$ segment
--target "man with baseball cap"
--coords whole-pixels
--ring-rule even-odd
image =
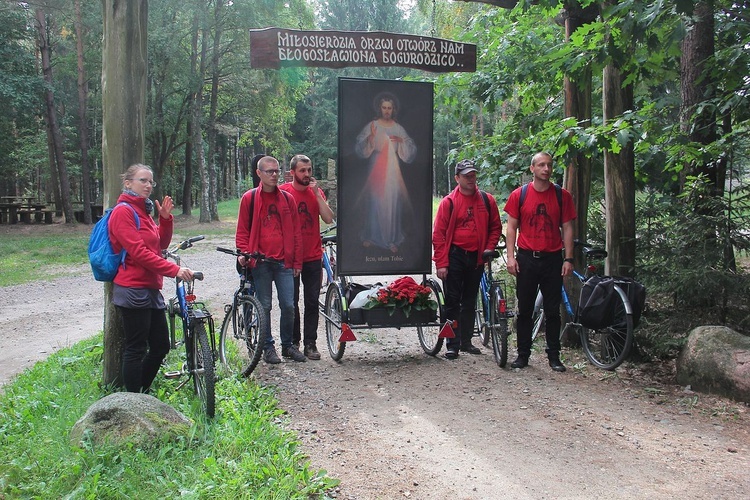
[[[494,250],[499,240],[502,230],[498,207],[493,196],[480,190],[477,185],[478,168],[473,160],[462,160],[456,164],[455,171],[456,188],[440,201],[433,231],[433,255],[438,277],[442,280],[445,296],[444,320],[459,321],[455,339],[447,339],[447,350],[444,356],[448,359],[456,359],[460,351],[478,355],[482,351],[472,344],[477,293],[483,270],[482,253],[486,250]]]

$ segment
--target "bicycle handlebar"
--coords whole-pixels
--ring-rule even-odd
[[[332,225],[327,228],[320,231],[320,235],[322,236],[336,229],[337,229],[337,223],[335,220]]]
[[[236,257],[244,256],[246,260],[253,259],[261,261],[266,260],[272,260],[267,258],[264,254],[259,252],[255,252],[249,253],[238,250],[234,250],[226,248],[220,247],[216,247],[216,250]]]

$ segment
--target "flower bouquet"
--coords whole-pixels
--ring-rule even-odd
[[[362,308],[366,310],[371,310],[375,308],[387,308],[389,316],[393,316],[397,310],[402,312],[407,319],[413,311],[425,311],[425,316],[434,317],[434,311],[438,310],[438,303],[430,298],[431,291],[430,287],[419,285],[413,278],[405,276],[394,281],[386,287],[380,288],[375,295],[371,296]]]

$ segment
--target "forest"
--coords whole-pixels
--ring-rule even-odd
[[[607,248],[606,272],[635,277],[648,287],[649,306],[638,334],[640,353],[655,358],[674,356],[691,327],[701,324],[723,324],[750,335],[750,186],[750,2],[746,0],[579,0],[371,0],[138,0],[147,14],[145,94],[145,115],[144,156],[158,180],[155,196],[171,195],[186,216],[194,213],[205,224],[218,219],[217,202],[237,198],[252,184],[250,161],[257,154],[271,154],[284,163],[296,152],[312,157],[316,176],[324,178],[328,161],[337,159],[337,81],[340,76],[434,83],[433,159],[433,196],[443,196],[454,186],[451,166],[460,158],[475,158],[481,166],[480,183],[502,203],[524,180],[533,152],[546,149],[555,156],[556,180],[573,193],[578,211],[577,236]],[[74,223],[73,204],[109,203],[107,177],[123,171],[124,165],[107,165],[103,150],[103,84],[129,86],[129,74],[115,82],[106,81],[106,12],[114,0],[1,0],[0,21],[0,195],[33,196],[54,206],[64,223]],[[249,62],[249,30],[268,27],[314,30],[377,31],[422,35],[477,45],[477,71],[439,74],[398,67],[329,69],[315,68],[252,69]],[[125,31],[122,46],[135,41]],[[85,210],[84,224],[93,220]]]

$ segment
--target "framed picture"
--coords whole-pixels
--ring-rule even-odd
[[[339,78],[338,132],[337,199],[337,263],[340,274],[351,275],[431,274],[431,254],[433,162],[433,87],[432,83]]]

